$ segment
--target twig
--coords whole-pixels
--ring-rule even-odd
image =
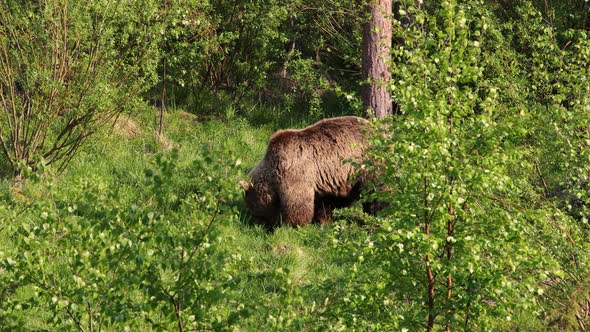
[[[544,190],[545,194],[545,198],[549,197],[550,193],[549,192],[548,187],[545,180],[543,175],[537,162],[536,161],[534,166],[542,183]]]
[[[188,260],[184,263],[183,263],[182,267],[186,266],[192,259],[194,255],[202,245],[206,236],[208,235],[211,227],[218,214],[219,210],[219,201],[217,201],[216,204],[216,208],[214,213],[206,229],[197,245],[194,247],[189,256]]]

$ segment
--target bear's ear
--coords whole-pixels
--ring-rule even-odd
[[[252,185],[251,183],[243,180],[241,180],[240,182],[239,180],[239,184],[245,192],[246,191],[247,191],[251,189]]]

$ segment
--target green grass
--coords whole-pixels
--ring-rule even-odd
[[[148,192],[145,170],[153,165],[155,157],[172,148],[178,151],[177,171],[181,173],[173,185],[175,193],[182,198],[198,191],[189,181],[193,161],[206,149],[222,160],[241,161],[241,174],[228,174],[234,196],[225,203],[236,207],[233,215],[221,214],[216,220],[220,241],[219,251],[227,254],[227,278],[231,280],[226,298],[221,301],[221,315],[228,315],[245,307],[249,313],[242,315],[236,325],[243,330],[258,330],[261,325],[280,327],[279,317],[286,315],[287,306],[293,306],[290,315],[305,314],[313,306],[316,311],[336,293],[320,290],[317,285],[336,280],[345,275],[350,267],[339,260],[331,253],[332,245],[327,239],[331,227],[315,225],[299,229],[284,227],[271,233],[251,223],[243,208],[238,182],[262,157],[270,135],[280,127],[306,125],[303,121],[290,118],[282,119],[255,114],[248,117],[235,117],[228,119],[211,117],[206,120],[181,111],[166,113],[165,140],[157,140],[155,133],[155,112],[147,110],[129,117],[140,129],[132,134],[116,128],[107,129],[92,137],[62,175],[48,174],[38,183],[28,182],[17,188],[8,180],[0,182],[0,198],[8,207],[3,216],[12,216],[16,224],[3,226],[14,230],[22,220],[11,214],[23,212],[22,216],[32,225],[39,225],[39,214],[26,207],[53,204],[48,194],[52,190],[57,191],[68,201],[85,194],[84,183],[89,183],[100,192],[112,190],[117,192],[119,206],[129,206],[146,199]],[[32,308],[14,312],[15,317],[31,317],[25,325],[35,329],[44,327],[42,322],[50,312],[42,303]],[[13,298],[26,302],[31,295],[31,288],[20,288]],[[0,251],[12,245],[8,232],[1,232]],[[288,303],[295,293],[300,300],[297,304]],[[308,328],[315,326],[313,320],[307,320]],[[211,165],[219,161],[207,160]],[[45,183],[52,183],[50,190]]]
[[[175,208],[164,209],[161,216],[177,218],[175,222],[190,226],[192,222],[213,220],[216,234],[215,250],[225,258],[223,267],[199,265],[210,258],[203,256],[195,271],[211,268],[216,275],[202,280],[195,276],[196,289],[205,290],[200,296],[211,297],[211,307],[196,310],[213,322],[213,329],[227,329],[230,322],[237,331],[283,330],[338,330],[347,329],[340,317],[362,316],[370,322],[374,313],[378,317],[384,313],[363,312],[363,308],[346,302],[362,285],[348,284],[358,254],[341,243],[336,247],[332,241],[341,230],[346,239],[362,244],[371,228],[358,221],[364,217],[357,207],[337,211],[335,223],[328,225],[313,225],[301,228],[283,227],[271,232],[251,223],[249,215],[244,212],[241,189],[238,184],[263,156],[270,135],[279,128],[300,127],[308,124],[299,117],[290,117],[286,114],[268,114],[266,110],[228,118],[216,116],[201,118],[179,110],[166,113],[164,139],[157,139],[155,133],[156,113],[152,110],[145,110],[130,117],[135,130],[107,129],[97,134],[84,147],[63,174],[45,174],[40,181],[29,181],[17,186],[7,179],[0,181],[0,240],[0,257],[18,244],[25,224],[29,228],[42,227],[47,222],[64,222],[65,226],[93,229],[107,218],[117,219],[109,211],[122,218],[131,206],[139,206],[148,210],[156,205],[153,189],[146,175],[146,169],[156,169],[156,157],[168,155],[172,148],[179,153],[169,185],[171,192],[181,200],[189,200],[197,214],[174,215]],[[0,319],[10,323],[7,327],[36,330],[50,330],[64,326],[73,330],[75,326],[62,309],[53,307],[50,294],[39,302],[33,286],[25,286],[5,293],[6,304],[0,304]],[[176,328],[170,307],[164,299],[164,304],[151,309],[129,307],[130,316],[115,319],[104,326],[105,331],[118,330],[129,324],[135,329],[167,330]],[[66,235],[59,228],[48,243],[49,259],[58,263],[38,269],[40,273],[69,277],[68,254],[57,253],[52,240]],[[535,315],[524,312],[508,326],[498,324],[504,328],[542,325]],[[69,220],[68,214],[52,216],[51,211],[66,211],[85,195],[96,195],[88,201],[97,206],[76,207],[74,219]],[[130,302],[148,304],[154,301],[141,294],[139,286],[132,284],[127,295]],[[211,197],[219,199],[224,208],[214,217],[213,209],[199,198]],[[7,273],[0,271],[0,284],[20,275],[18,271]],[[174,266],[161,271],[168,283],[172,283]],[[84,252],[85,243],[74,238],[73,252]],[[378,326],[362,325],[356,329],[380,329],[389,322],[374,322]],[[184,321],[189,326],[193,315],[190,307],[184,309]],[[220,298],[208,291],[223,284]],[[110,267],[109,278],[115,280],[117,267]],[[61,314],[64,321],[52,322],[55,313]],[[50,220],[45,221],[43,211],[50,211]],[[375,268],[375,282],[379,282],[379,268]],[[24,303],[28,305],[9,307],[10,303]],[[400,306],[420,305],[400,301]],[[202,166],[208,174],[198,173]],[[195,167],[195,159],[204,164]],[[235,168],[223,166],[240,164]],[[143,312],[148,312],[150,323]]]

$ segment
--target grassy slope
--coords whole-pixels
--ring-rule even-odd
[[[296,325],[287,327],[296,330],[338,329],[338,321],[326,321],[336,316],[330,314],[322,315],[336,301],[341,301],[345,276],[350,272],[351,262],[348,257],[339,257],[330,240],[336,226],[348,222],[338,219],[334,225],[314,225],[299,229],[284,227],[270,233],[249,223],[247,214],[239,213],[230,220],[219,220],[222,241],[221,248],[230,257],[227,269],[233,284],[221,304],[223,316],[245,308],[248,313],[237,321],[238,330],[257,331],[261,329],[286,329],[285,321],[296,319]],[[54,180],[60,191],[75,192],[77,183],[88,179],[107,188],[118,188],[123,205],[130,205],[143,198],[146,190],[144,170],[151,165],[157,154],[170,147],[176,147],[179,152],[178,169],[188,168],[205,146],[222,158],[240,159],[243,165],[243,175],[258,162],[264,153],[269,135],[278,128],[304,126],[306,121],[288,119],[279,121],[277,117],[263,116],[225,120],[213,118],[199,119],[185,112],[172,112],[166,116],[166,139],[158,141],[154,134],[154,115],[151,111],[133,115],[131,124],[103,132],[95,137],[74,160],[66,172]],[[0,203],[7,203],[11,208],[23,209],[28,201],[44,199],[42,184],[29,184],[16,192],[5,180],[0,186]],[[46,327],[41,322],[48,313],[41,307],[26,309],[22,327],[36,329]],[[236,197],[240,197],[239,176],[229,174],[235,186]],[[361,236],[366,233],[353,223],[346,230]],[[180,182],[177,186],[179,196],[187,194],[187,189]],[[0,238],[0,248],[10,245],[10,238]],[[33,296],[25,290],[18,295],[25,298]],[[242,205],[239,200],[227,204]],[[35,216],[29,216],[34,223]],[[0,237],[7,233],[0,232]]]
[[[315,225],[301,229],[283,228],[271,233],[249,223],[247,214],[239,215],[240,222],[221,222],[222,249],[231,256],[229,268],[236,282],[226,301],[226,314],[249,305],[250,316],[241,319],[238,325],[245,330],[256,330],[263,324],[276,327],[281,325],[277,318],[285,315],[285,307],[290,306],[292,315],[308,313],[330,302],[329,296],[335,296],[335,287],[322,293],[309,286],[326,283],[332,284],[349,269],[331,253],[331,244],[326,240],[331,227]],[[263,155],[270,134],[279,127],[302,126],[305,122],[289,119],[282,122],[260,116],[251,121],[259,124],[252,124],[243,118],[235,118],[231,120],[209,119],[198,119],[189,113],[173,112],[166,117],[165,139],[158,141],[154,134],[154,113],[147,112],[134,115],[128,124],[124,118],[121,126],[103,132],[92,139],[70,165],[64,174],[55,178],[54,182],[60,191],[74,190],[76,182],[90,180],[107,188],[118,188],[122,198],[121,204],[131,204],[142,197],[145,190],[145,170],[153,160],[155,155],[170,147],[176,147],[179,153],[178,169],[191,164],[204,144],[230,158],[242,159],[244,171],[253,168]],[[0,198],[12,208],[21,209],[29,201],[43,199],[44,191],[39,184],[27,184],[24,188],[16,190],[5,180],[1,186]],[[30,319],[23,323],[33,329],[43,327],[32,317],[44,314],[42,309],[26,311]],[[304,301],[294,304],[285,302],[295,290]],[[241,194],[237,183],[239,178],[234,179],[236,194]],[[2,239],[1,243],[9,245],[10,239]],[[308,326],[313,326],[317,322],[307,321]],[[32,294],[20,294],[25,298]]]
[[[232,276],[237,281],[228,300],[227,310],[231,311],[243,304],[250,306],[253,311],[248,318],[244,318],[238,324],[242,329],[257,331],[263,324],[276,327],[282,326],[275,318],[286,316],[285,307],[289,306],[294,311],[289,314],[300,318],[311,310],[322,310],[321,306],[330,303],[329,297],[337,294],[337,280],[351,267],[333,254],[332,245],[326,240],[331,232],[330,226],[315,225],[299,229],[284,227],[270,233],[248,222],[248,215],[240,215],[240,223],[222,223],[223,248],[232,256],[230,270],[234,271]],[[305,126],[306,122],[302,120],[255,117],[248,120],[241,118],[226,120],[213,119],[199,120],[186,113],[171,113],[167,120],[166,136],[179,150],[180,157],[179,164],[189,163],[196,158],[202,145],[207,145],[231,157],[241,159],[246,171],[254,167],[262,157],[271,133],[280,128]],[[144,167],[150,157],[158,148],[150,133],[128,140],[107,140],[96,144],[93,150],[103,149],[110,152],[103,158],[99,169],[105,179],[110,179],[112,185],[121,185],[120,178],[108,175],[129,172],[133,175],[127,178],[130,195],[139,190]],[[96,155],[87,152],[71,169],[69,176],[78,177],[86,172],[97,172]],[[296,292],[305,303],[286,303]],[[317,284],[329,284],[328,289],[318,292]],[[236,191],[241,194],[237,177],[234,182]],[[306,321],[308,328],[315,326],[318,322]],[[141,121],[145,127],[150,121],[144,117]]]

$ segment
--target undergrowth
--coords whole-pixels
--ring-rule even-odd
[[[244,209],[238,182],[262,157],[270,135],[279,128],[304,126],[309,123],[282,115],[278,116],[244,114],[232,117],[215,116],[204,119],[180,110],[166,112],[164,137],[156,138],[156,111],[146,109],[120,120],[126,122],[100,132],[61,175],[50,168],[24,174],[25,180],[2,180],[0,187],[0,323],[1,329],[108,331],[131,330],[345,330],[350,329],[387,330],[401,328],[421,319],[420,299],[395,297],[408,291],[391,292],[392,274],[404,275],[396,266],[404,266],[404,247],[398,247],[409,235],[384,228],[392,221],[364,216],[358,206],[336,211],[334,224],[294,228],[284,227],[271,232],[253,224]],[[587,287],[548,279],[561,292],[553,297],[570,304],[561,316],[547,309],[547,314],[557,326],[570,326],[586,303]],[[507,320],[492,318],[488,325],[492,329],[542,328],[548,326],[537,306],[523,306]],[[494,300],[482,299],[481,310],[495,306]],[[401,239],[397,245],[391,239]]]

